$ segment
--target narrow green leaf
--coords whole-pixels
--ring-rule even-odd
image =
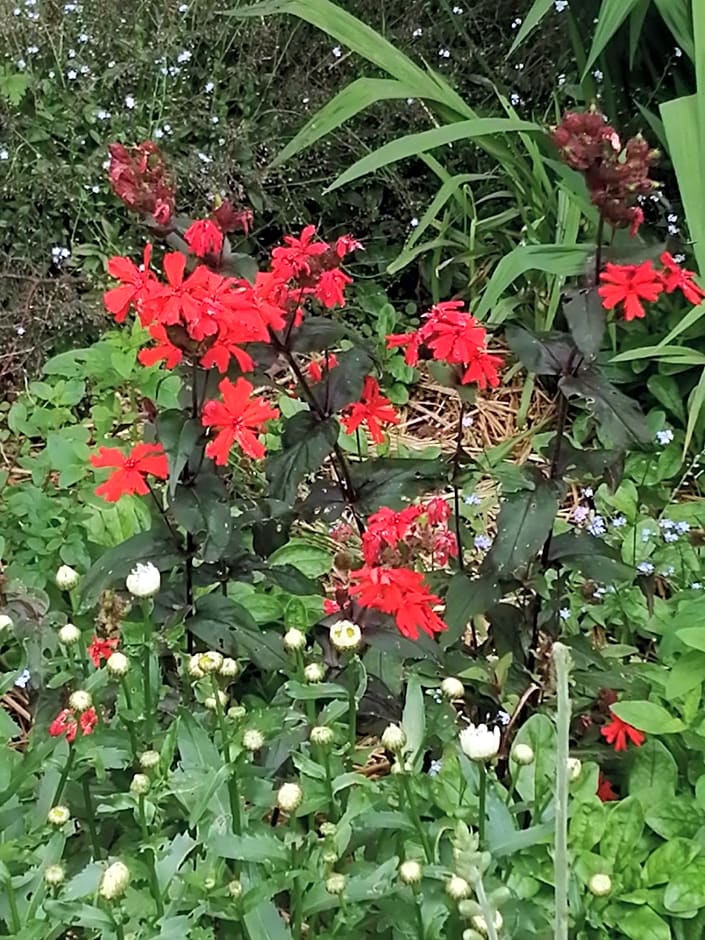
[[[533,5],[524,18],[518,33],[507,55],[508,59],[513,53],[525,40],[541,21],[548,12],[553,10],[555,4],[554,0],[534,0]]]
[[[690,395],[688,402],[688,421],[683,448],[683,455],[687,453],[689,447],[695,431],[705,399],[705,369],[703,369],[697,385]]]
[[[655,4],[664,21],[672,33],[678,45],[693,62],[695,57],[695,48],[690,7],[688,0],[655,0]]]
[[[583,81],[599,56],[604,50],[621,25],[640,0],[603,0],[595,29],[591,49],[582,76]]]

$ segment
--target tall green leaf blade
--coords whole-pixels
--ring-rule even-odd
[[[546,479],[537,479],[535,489],[512,494],[501,507],[497,522],[497,535],[492,546],[481,567],[480,574],[491,573],[503,578],[523,572],[536,556],[552,528],[558,508],[558,502],[554,488]]]
[[[703,369],[698,384],[691,394],[688,403],[688,422],[685,436],[683,454],[687,452],[694,434],[696,426],[705,402],[705,369]]]
[[[613,37],[619,28],[636,6],[639,0],[603,0],[593,38],[592,46],[582,76],[583,80],[599,56]]]
[[[693,62],[695,57],[695,48],[690,10],[688,0],[654,0],[662,18],[672,33],[678,45]]]
[[[693,95],[662,103],[661,114],[666,131],[669,152],[676,174],[681,197],[699,271],[705,273],[705,214],[702,209],[705,204],[705,176],[702,171],[705,160],[705,153],[702,148],[699,130],[700,117],[698,95]],[[705,87],[701,94],[705,97]]]
[[[407,158],[465,139],[488,137],[496,134],[523,131],[539,131],[539,126],[531,122],[501,118],[474,118],[404,136],[381,147],[356,162],[339,176],[324,192],[328,193],[354,180]]]
[[[511,47],[507,56],[508,57],[518,48],[541,21],[548,12],[552,10],[555,4],[555,0],[535,0],[533,5],[524,18],[520,29]]]

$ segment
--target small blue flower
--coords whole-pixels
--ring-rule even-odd
[[[641,574],[648,575],[652,574],[655,571],[654,566],[651,562],[645,561],[640,563],[636,566],[636,570]]]
[[[683,535],[690,531],[690,525],[687,521],[683,521],[675,523],[674,528],[679,535]]]
[[[672,529],[675,525],[674,521],[667,518],[664,518],[659,521],[659,526],[664,529]]]
[[[618,515],[612,519],[611,523],[613,527],[618,528],[624,527],[627,523],[626,517],[622,515]]]
[[[16,678],[15,682],[15,686],[20,688],[25,689],[29,683],[31,678],[31,675],[28,669],[25,668],[20,675]]]
[[[606,534],[606,529],[605,522],[602,516],[596,515],[587,527],[587,531],[592,535],[596,537],[600,537]]]
[[[480,505],[480,499],[475,493],[467,495],[464,499],[465,504],[470,506],[475,505]]]
[[[566,621],[571,617],[571,613],[569,608],[562,608],[559,612],[560,620]]]
[[[696,590],[702,590],[702,583],[697,581],[691,583],[690,588]]]
[[[657,432],[656,435],[656,439],[659,444],[663,446],[667,445],[673,441],[674,437],[673,431],[669,429],[665,429]]]
[[[434,777],[439,774],[442,766],[441,760],[434,759],[432,760],[428,770],[428,776]]]
[[[670,543],[676,542],[680,539],[676,532],[665,531],[663,537],[665,542]]]
[[[492,544],[492,539],[486,535],[482,534],[475,537],[474,544],[475,548],[481,551],[485,551],[489,550]]]

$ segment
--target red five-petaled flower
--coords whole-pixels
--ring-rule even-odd
[[[431,636],[448,628],[434,610],[433,606],[440,603],[440,598],[430,592],[424,583],[423,574],[405,568],[368,567],[366,566],[353,573],[349,593],[357,598],[361,605],[379,610],[394,617],[399,631],[406,637],[413,640],[419,639],[419,629]]]
[[[205,403],[202,415],[203,426],[216,428],[219,433],[207,446],[206,454],[214,459],[217,465],[226,465],[232,445],[237,442],[245,454],[253,458],[263,458],[266,449],[258,438],[266,421],[279,417],[278,410],[269,406],[263,397],[252,398],[253,385],[240,376],[234,383],[225,378],[218,386],[224,401],[211,400]]]
[[[692,271],[682,268],[669,252],[663,252],[660,256],[660,261],[664,266],[663,281],[666,292],[670,294],[679,288],[685,298],[694,305],[699,305],[705,298],[705,292],[693,279],[695,275]]]
[[[78,719],[73,711],[69,708],[63,709],[49,726],[49,735],[56,737],[65,735],[69,742],[73,742],[80,728],[81,735],[88,735],[92,733],[98,720],[96,709],[92,707],[78,715]]]
[[[651,261],[646,261],[639,265],[620,265],[607,263],[605,270],[599,275],[602,285],[598,290],[605,309],[610,310],[621,304],[623,305],[624,317],[626,321],[645,317],[645,311],[641,300],[656,301],[664,289],[664,281],[660,273],[654,269]]]
[[[92,465],[97,468],[116,468],[106,481],[96,488],[96,495],[103,496],[109,502],[116,502],[124,494],[146,495],[150,491],[145,476],[150,475],[165,480],[168,476],[168,460],[161,445],[143,443],[135,446],[126,457],[119,449],[102,447],[90,459]]]
[[[119,642],[118,638],[101,639],[95,634],[87,650],[89,656],[97,668],[99,668],[103,659],[107,660],[116,648]]]
[[[223,246],[223,233],[216,223],[208,219],[194,221],[184,233],[184,238],[192,252],[200,257],[219,255]]]
[[[645,734],[624,721],[620,718],[610,709],[611,722],[602,727],[600,733],[606,740],[610,744],[614,746],[615,751],[622,751],[627,749],[627,738],[636,746],[639,747],[645,742]]]
[[[365,422],[374,443],[379,444],[384,441],[384,435],[381,428],[381,424],[399,424],[399,418],[389,400],[381,394],[380,386],[375,378],[371,376],[367,376],[364,381],[363,389],[360,401],[349,406],[348,414],[341,418],[346,433],[351,434]]]

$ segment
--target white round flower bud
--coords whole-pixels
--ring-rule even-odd
[[[340,651],[351,651],[357,649],[360,644],[362,637],[362,633],[360,627],[355,623],[349,620],[341,620],[331,625],[329,634],[331,642],[336,649]]]
[[[50,825],[57,827],[62,827],[71,819],[70,810],[64,805],[56,805],[50,809],[47,815],[47,820]]]
[[[144,563],[140,562],[131,570],[126,580],[126,587],[129,593],[135,597],[140,598],[146,598],[155,595],[160,589],[161,578],[159,570],[155,565],[150,562]]]
[[[417,860],[405,860],[399,867],[399,877],[404,884],[411,885],[417,884],[422,880],[423,874],[423,867]]]
[[[320,829],[320,833],[323,838],[326,838],[335,836],[337,832],[337,828],[336,824],[328,820],[322,822],[319,828]]]
[[[70,695],[68,703],[70,708],[78,712],[84,712],[91,708],[92,704],[92,697],[87,691],[81,690],[77,690]]]
[[[447,699],[451,701],[463,698],[464,696],[464,686],[461,680],[454,677],[446,677],[441,684],[441,691],[443,696]]]
[[[224,659],[223,655],[217,651],[212,650],[198,655],[197,660],[199,668],[203,674],[208,674],[220,672]]]
[[[231,897],[235,899],[240,898],[243,892],[243,887],[241,881],[234,879],[229,882],[227,887],[228,893]]]
[[[450,898],[456,901],[459,901],[469,897],[471,893],[471,886],[465,879],[457,875],[452,875],[446,884],[446,891]]]
[[[517,743],[512,750],[511,755],[511,759],[516,763],[520,765],[531,765],[535,759],[535,755],[533,750],[529,745],[521,743]]]
[[[497,755],[500,745],[500,730],[496,726],[491,730],[484,724],[477,725],[471,724],[461,731],[459,737],[461,749],[469,759],[477,761],[489,761]]]
[[[341,873],[331,873],[325,883],[325,888],[328,893],[332,895],[340,895],[345,891],[347,879],[345,875]]]
[[[475,930],[470,928],[464,930],[462,936],[462,940],[482,940],[482,935]]]
[[[593,895],[600,897],[610,894],[612,887],[611,877],[605,873],[595,873],[589,880],[588,885],[589,889]]]
[[[325,849],[322,853],[321,857],[323,861],[326,865],[332,865],[336,863],[339,857],[337,852],[334,847],[330,847]]]
[[[140,773],[136,773],[133,777],[130,786],[130,791],[137,795],[144,795],[149,792],[151,785],[150,779],[147,775]]]
[[[65,868],[60,864],[54,864],[47,867],[44,873],[44,879],[47,885],[54,887],[61,885],[65,879]]]
[[[296,811],[300,805],[303,799],[303,792],[298,783],[284,783],[280,788],[277,794],[277,805],[283,812],[292,813]]]
[[[206,891],[211,891],[216,886],[216,882],[215,878],[211,877],[204,878],[203,886]]]
[[[99,895],[106,900],[113,900],[117,899],[123,895],[130,881],[130,872],[126,865],[120,861],[116,861],[110,865],[104,872],[99,883]]]
[[[259,729],[247,729],[243,734],[243,745],[245,749],[254,752],[262,748],[265,742],[264,736]]]
[[[140,767],[145,770],[150,770],[156,768],[159,764],[161,760],[160,754],[154,750],[147,750],[140,755],[139,760]]]
[[[70,646],[76,644],[80,639],[81,633],[77,626],[72,623],[67,623],[58,630],[58,638],[60,643],[65,646]]]
[[[285,634],[283,638],[283,642],[285,649],[292,652],[302,650],[306,644],[306,636],[302,631],[296,628],[290,628]]]
[[[187,667],[188,674],[193,679],[199,679],[203,678],[205,674],[201,668],[199,663],[200,661],[200,654],[195,654],[190,656]]]
[[[111,675],[118,678],[125,676],[129,669],[129,660],[121,651],[114,651],[108,658],[106,662],[106,668]]]
[[[228,657],[223,659],[220,669],[220,676],[231,679],[237,677],[240,671],[239,663],[233,658]]]
[[[69,591],[76,587],[80,579],[79,573],[68,565],[60,566],[55,575],[55,584],[60,590]]]
[[[222,690],[218,690],[216,695],[207,697],[204,702],[204,705],[208,710],[215,711],[219,710],[219,708],[224,709],[227,703],[227,695]]]
[[[241,705],[236,705],[229,708],[227,713],[227,717],[232,720],[237,722],[241,721],[245,718],[247,713],[245,707]]]
[[[567,766],[569,781],[573,782],[579,778],[582,768],[582,764],[579,758],[568,757],[567,762]]]
[[[314,684],[322,682],[325,676],[325,669],[322,664],[316,662],[305,665],[304,672],[305,681],[311,684]]]
[[[12,618],[5,614],[0,614],[0,633],[4,632],[7,628],[12,628],[13,624]]]
[[[481,913],[472,917],[471,922],[474,928],[483,936],[488,936],[488,926],[484,916]],[[503,918],[500,912],[496,911],[494,915],[494,922],[495,930],[498,931],[503,927]]]
[[[313,744],[326,747],[332,743],[334,738],[334,733],[332,729],[326,726],[316,726],[311,729],[310,735],[310,739]]]
[[[385,749],[394,753],[402,751],[406,743],[406,737],[405,733],[401,727],[395,724],[389,724],[385,729],[381,737],[381,743]]]

